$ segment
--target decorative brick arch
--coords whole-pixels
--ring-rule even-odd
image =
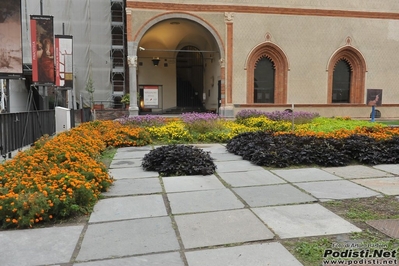
[[[335,67],[337,63],[341,60],[345,60],[349,64],[351,72],[350,91],[349,101],[353,104],[364,104],[365,82],[365,75],[367,70],[366,63],[362,54],[358,50],[353,47],[348,45],[341,48],[334,53],[330,59],[328,65],[328,90],[327,103],[332,104],[333,81],[333,76]]]
[[[276,45],[268,41],[259,45],[260,46],[255,47],[248,57],[246,66],[247,72],[247,103],[254,103],[254,70],[259,60],[263,58],[267,58],[271,60],[273,64],[275,69],[274,104],[285,104],[287,100],[287,88],[288,74],[289,66],[287,58],[284,52]]]

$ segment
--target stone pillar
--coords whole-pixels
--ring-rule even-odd
[[[137,90],[138,86],[137,81],[137,42],[128,42],[128,55],[129,77],[130,101],[129,112],[129,116],[135,116],[139,115],[139,109],[137,105]]]

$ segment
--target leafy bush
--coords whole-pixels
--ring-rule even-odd
[[[153,127],[147,127],[146,129],[154,140],[157,140],[163,143],[171,144],[188,142],[192,142],[193,138],[189,131],[185,128],[184,124],[180,121],[175,121],[177,122],[171,122],[159,127],[151,126]]]
[[[119,119],[119,122],[123,125],[134,125],[142,127],[153,127],[151,126],[157,127],[162,126],[170,122],[178,120],[174,118],[169,118],[156,115],[142,115],[140,116],[129,116]]]
[[[219,122],[220,119],[218,115],[213,113],[200,113],[192,112],[190,113],[183,113],[181,117],[182,121],[184,122],[186,127],[192,134],[195,133],[200,133],[200,134],[212,131],[221,129],[222,128],[220,123]]]
[[[292,124],[291,122],[281,121],[273,121],[266,117],[261,116],[259,117],[252,117],[244,119],[238,120],[237,122],[238,124],[242,124],[248,127],[253,128],[258,128],[259,130],[276,131],[290,131],[292,128]]]
[[[150,151],[150,152],[143,157],[142,167],[148,171],[157,171],[160,175],[165,176],[197,175],[209,175],[215,173],[216,166],[213,161],[208,152],[202,150],[193,146],[185,145],[169,145],[167,146],[163,146]]]
[[[242,110],[237,113],[235,118],[239,121],[245,119],[259,117],[266,117],[274,121],[288,121],[288,122],[292,121],[292,117],[294,116],[294,120],[295,124],[303,124],[308,123],[314,119],[314,118],[319,117],[318,113],[307,112],[303,111],[296,111],[292,112],[288,111],[279,111],[267,112],[256,110],[249,110],[245,109],[247,110]]]
[[[352,135],[340,138],[309,136],[300,136],[293,134],[274,134],[270,132],[256,132],[252,133],[245,133],[237,136],[230,140],[226,147],[229,152],[239,155],[257,165],[276,167],[285,167],[293,165],[312,165],[314,164],[322,166],[344,166],[353,163],[358,163],[374,165],[376,164],[395,163],[399,163],[399,137],[395,136],[391,138],[379,140],[368,136],[360,135]]]

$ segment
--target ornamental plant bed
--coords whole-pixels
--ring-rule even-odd
[[[0,165],[0,228],[4,229],[11,228],[28,228],[45,222],[50,223],[67,220],[72,217],[79,217],[79,215],[89,213],[101,194],[112,184],[113,180],[108,174],[107,168],[100,160],[100,154],[109,146],[115,147],[145,145],[150,143],[149,134],[143,129],[135,127],[125,127],[118,123],[110,121],[96,121],[89,123],[85,123],[69,131],[61,133],[54,137],[46,136],[37,141],[31,149],[20,153],[14,158]]]
[[[285,167],[297,165],[343,166],[354,163],[373,165],[380,164],[394,164],[399,163],[399,136],[394,136],[381,139],[373,137],[373,133],[379,136],[381,132],[364,130],[363,134],[346,134],[342,137],[315,136],[315,135],[282,134],[261,131],[241,134],[235,137],[229,141],[226,147],[229,152],[239,155],[257,165],[272,167]]]

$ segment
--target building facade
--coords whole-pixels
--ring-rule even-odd
[[[259,109],[269,111],[290,109],[317,112],[324,116],[349,116],[363,119],[370,117],[371,107],[367,104],[378,95],[379,99],[377,108],[382,118],[399,118],[399,2],[394,0],[380,1],[339,1],[333,0],[296,2],[287,0],[265,0],[183,1],[173,0],[160,2],[156,0],[136,1],[126,0],[126,20],[130,94],[131,98],[130,115],[136,115],[140,107],[155,112],[173,110],[205,110],[216,111],[223,116],[231,117],[243,109]]]

